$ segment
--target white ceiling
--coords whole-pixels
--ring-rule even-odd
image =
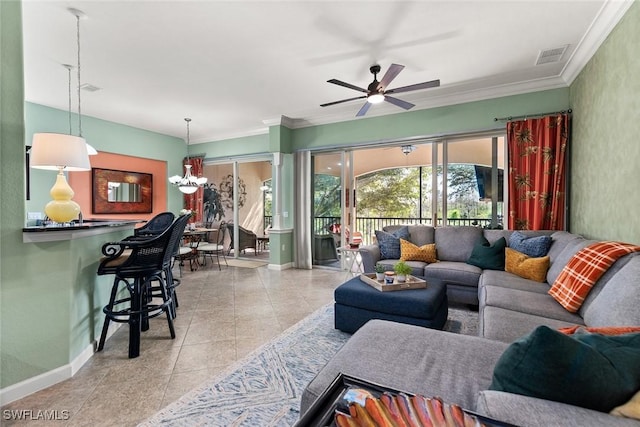
[[[361,95],[355,91],[325,82],[333,77],[364,88],[373,80],[368,67],[377,62],[384,72],[392,62],[407,66],[390,85],[389,89],[440,78],[441,87],[396,95],[417,105],[413,110],[565,86],[569,85],[632,2],[615,0],[519,1],[368,1],[41,1],[23,0],[25,83],[26,101],[68,110],[68,76],[61,64],[76,64],[76,17],[66,9],[73,6],[88,15],[81,22],[81,81],[102,88],[96,92],[82,91],[82,114],[183,138],[187,132],[183,118],[191,116],[191,143],[195,143],[267,132],[267,125],[279,121],[283,115],[290,128],[353,119],[363,100],[322,108],[320,104]],[[540,51],[569,45],[560,62],[535,66]],[[386,103],[372,106],[366,117],[403,112],[399,107]],[[74,89],[73,105],[78,108]],[[74,70],[72,85],[77,85]]]

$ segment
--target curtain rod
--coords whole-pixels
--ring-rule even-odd
[[[568,113],[568,114],[572,113],[572,109],[567,109],[569,110],[565,110],[543,113],[539,113],[527,115],[511,116],[499,118],[494,118],[494,121],[510,121],[514,119],[523,118],[525,119],[530,118],[549,115],[561,114]]]

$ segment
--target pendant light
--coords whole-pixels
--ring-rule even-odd
[[[69,12],[76,16],[77,24],[77,83],[78,105],[78,123],[79,127],[78,132],[80,137],[82,138],[82,122],[81,107],[81,73],[80,50],[80,19],[87,16],[81,11],[77,9],[73,8],[68,8]],[[98,153],[96,149],[92,146],[86,142],[87,147],[87,151],[89,155],[97,155]],[[70,67],[69,70],[69,92],[70,90]],[[71,96],[69,99],[71,103]]]
[[[190,163],[189,151],[190,133],[189,127],[191,119],[189,118],[184,119],[187,124],[187,137],[186,141],[187,147],[187,164],[184,165],[185,169],[185,173],[184,177],[177,175],[175,175],[169,178],[170,183],[177,187],[183,194],[193,194],[208,181],[206,177],[197,177],[192,175],[191,172],[192,165]]]

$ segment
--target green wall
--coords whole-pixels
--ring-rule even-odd
[[[635,2],[570,87],[570,100],[573,111],[570,190],[570,230],[594,239],[611,239],[640,244],[640,222],[638,218],[640,203],[639,177],[640,151],[639,137],[640,133],[640,3]]]
[[[95,118],[83,115],[82,120],[83,136],[96,150],[158,160],[167,160],[167,176],[183,175],[182,160],[187,150],[186,145],[182,139]],[[42,132],[69,133],[68,112],[40,105],[26,102],[25,107],[25,144],[30,145],[34,133]],[[31,183],[31,200],[26,202],[26,212],[42,212],[44,206],[50,199],[49,191],[54,181],[55,172],[36,169],[30,169]],[[177,213],[183,206],[183,199],[180,193],[168,185],[167,190],[167,210]],[[72,121],[74,125],[74,132],[77,132],[77,115],[73,114]]]
[[[307,148],[319,148],[326,146],[354,145],[403,138],[474,132],[505,127],[504,122],[495,122],[494,118],[568,109],[569,104],[568,89],[551,90],[441,107],[400,113],[386,116],[367,118],[293,130],[293,150]]]

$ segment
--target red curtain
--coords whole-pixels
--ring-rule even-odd
[[[570,118],[567,113],[540,118],[509,122],[507,126],[507,137],[509,164],[509,214],[508,225],[509,229],[526,230],[563,230],[565,225],[566,181],[566,152],[568,141]]]
[[[203,197],[204,191],[201,186],[194,194],[184,194],[184,208],[196,213],[196,214],[190,218],[189,222],[194,223],[201,223],[203,220]],[[186,157],[183,162],[184,165],[188,164],[192,164],[191,173],[193,176],[200,177],[203,175],[203,158],[199,157],[190,157],[187,161]]]

